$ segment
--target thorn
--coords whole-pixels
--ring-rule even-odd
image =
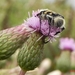
[[[56,40],[54,37],[53,41],[55,42]]]
[[[28,37],[30,37],[31,34],[27,36]]]
[[[52,43],[52,40],[48,41],[51,43]]]
[[[43,35],[40,37],[39,38],[36,42],[38,42],[43,36]]]
[[[30,19],[30,12],[28,12],[28,15]]]
[[[34,13],[34,10],[31,12]]]
[[[60,33],[54,36],[54,37],[58,38],[60,35]]]
[[[52,43],[52,38],[49,38],[50,41],[48,42]]]
[[[34,9],[32,12],[32,17],[34,13]]]
[[[23,21],[26,22],[26,20]]]
[[[35,30],[30,33],[33,33],[37,31],[38,30]]]
[[[27,36],[30,37],[32,33],[36,32],[38,30],[34,30],[35,31],[32,31],[30,35]]]

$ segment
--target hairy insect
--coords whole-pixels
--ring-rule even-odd
[[[49,26],[54,26],[58,28],[59,27],[60,27],[62,32],[65,28],[64,24],[65,26],[65,21],[63,16],[51,10],[45,9],[42,10],[40,10],[40,11],[37,15],[40,19],[40,31],[41,29],[41,20],[48,20],[48,22]],[[56,35],[61,32],[59,31],[54,34]],[[50,33],[50,27],[49,27],[49,31],[48,36]]]

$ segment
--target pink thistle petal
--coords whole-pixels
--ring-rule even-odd
[[[75,52],[75,41],[73,45],[73,49]]]
[[[61,38],[60,41],[59,48],[63,50],[65,49],[74,50],[75,44],[74,43],[74,39],[72,38]]]
[[[28,18],[26,24],[31,28],[35,30],[39,30],[40,29],[40,25],[39,18],[37,17],[33,17],[35,16]]]
[[[52,25],[49,25],[48,20],[41,20],[41,21],[40,23],[40,18],[36,15],[41,11],[39,10],[37,11],[33,11],[32,13],[32,17],[28,18],[26,22],[27,25],[34,30],[38,31],[39,32],[43,34],[41,35],[43,35],[50,38],[51,36],[51,38],[55,38],[55,34],[58,32],[61,32],[62,31],[60,27],[58,27],[58,28]]]

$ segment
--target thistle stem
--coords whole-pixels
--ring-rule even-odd
[[[20,75],[25,75],[26,71],[21,70],[19,74]]]

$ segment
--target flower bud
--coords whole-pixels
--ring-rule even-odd
[[[27,37],[31,32],[32,30],[31,29],[26,27],[26,25],[22,24],[22,25],[10,28],[0,31],[0,60],[6,59],[12,55],[17,49],[21,47],[23,43],[27,40],[28,37]]]
[[[71,70],[70,71],[71,75],[74,75],[75,73],[75,51],[72,51],[71,56]]]
[[[70,51],[66,50],[63,50],[60,55],[60,58],[59,56],[56,62],[56,68],[63,72],[67,72],[70,71],[70,63],[71,65],[70,58]]]
[[[57,69],[61,70],[62,72],[66,72],[70,71],[71,61],[71,57],[70,59],[71,54],[71,50],[72,52],[74,48],[74,39],[70,38],[62,38],[61,37],[59,46],[61,50],[61,53],[59,57],[56,62],[56,65]]]
[[[23,70],[25,71],[32,70],[37,67],[38,67],[42,59],[43,52],[43,48],[44,44],[42,39],[38,40],[41,36],[42,35],[36,32],[32,34],[29,38],[22,46],[20,49],[20,51],[18,55],[18,63],[19,65],[22,69]]]

